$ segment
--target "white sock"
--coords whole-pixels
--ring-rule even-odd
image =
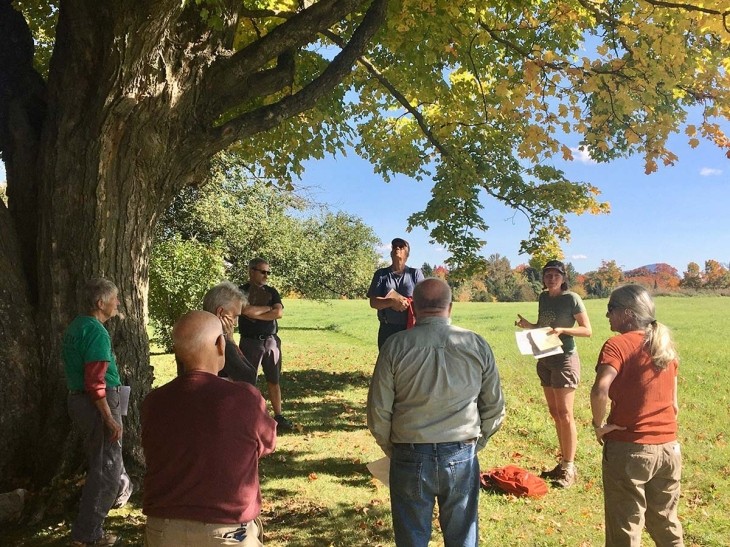
[[[561,468],[566,470],[568,471],[572,471],[576,468],[573,461],[567,461],[561,460]]]

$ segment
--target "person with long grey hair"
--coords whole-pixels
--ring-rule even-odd
[[[655,305],[648,291],[640,285],[625,285],[613,291],[609,299],[606,316],[609,320],[611,330],[619,333],[605,343],[599,355],[591,398],[593,425],[598,443],[603,445],[602,475],[604,492],[605,536],[607,546],[639,546],[644,525],[657,546],[683,546],[683,530],[677,514],[682,464],[680,448],[677,438],[678,399],[677,394],[678,354],[669,329],[656,319]],[[609,399],[611,404],[608,417],[604,420]]]

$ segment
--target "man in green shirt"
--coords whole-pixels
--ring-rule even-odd
[[[108,279],[96,278],[85,283],[83,293],[85,313],[78,315],[66,329],[63,339],[62,354],[69,393],[68,400],[69,415],[83,436],[88,463],[86,480],[82,492],[78,515],[72,526],[71,537],[73,545],[114,545],[118,537],[104,532],[103,522],[120,492],[120,481],[124,470],[121,445],[122,431],[122,409],[120,403],[120,377],[111,345],[111,339],[103,323],[118,314],[119,299],[117,287]]]

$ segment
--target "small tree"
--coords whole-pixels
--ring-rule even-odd
[[[201,308],[202,299],[206,291],[224,278],[225,272],[221,245],[217,244],[211,245],[192,240],[185,240],[177,235],[170,239],[160,242],[154,246],[151,260],[149,302],[150,321],[155,331],[153,341],[160,345],[166,352],[172,351],[172,328],[175,322],[180,316],[188,311]]]

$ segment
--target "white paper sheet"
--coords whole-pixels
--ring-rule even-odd
[[[515,335],[518,348],[523,355],[531,355],[537,359],[549,356],[563,353],[562,344],[557,336],[553,335],[546,335],[551,328],[547,327],[539,329],[527,329],[515,332]]]
[[[390,458],[386,456],[378,460],[368,463],[366,466],[373,476],[387,486],[389,486],[389,478]]]

